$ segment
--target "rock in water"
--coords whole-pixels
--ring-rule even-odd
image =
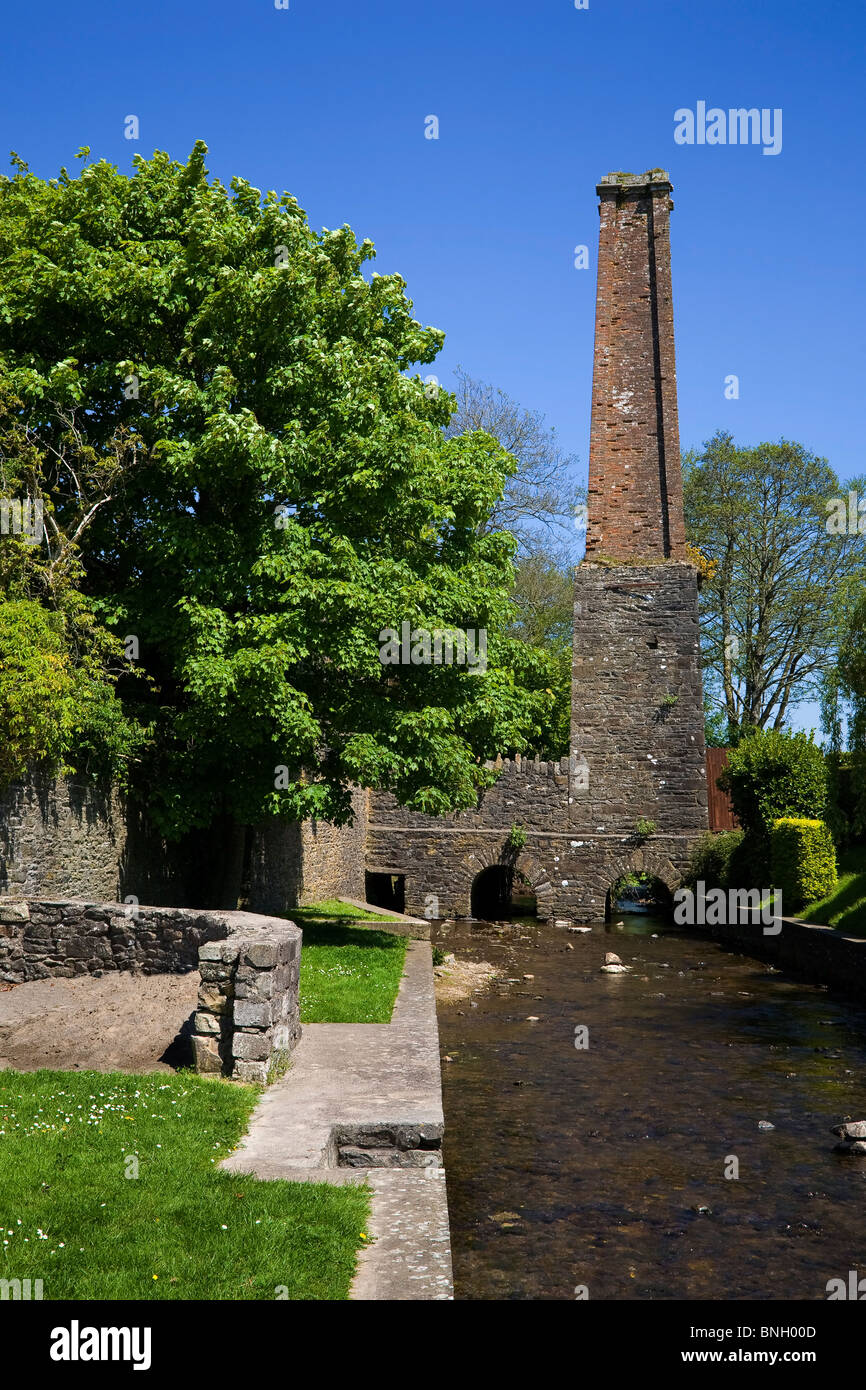
[[[844,1141],[834,1146],[834,1152],[847,1155],[861,1155],[866,1154],[866,1141],[862,1140],[851,1140],[849,1141]]]
[[[601,967],[601,973],[609,973],[613,974],[626,973],[632,968],[621,964],[606,964]]]
[[[765,1121],[759,1121],[758,1126],[759,1130],[766,1131],[770,1131],[775,1129],[775,1127],[772,1123]]]
[[[840,1125],[832,1128],[831,1132],[841,1138],[851,1140],[866,1140],[866,1121],[847,1121]]]
[[[622,963],[620,957],[614,953],[608,951],[605,956],[605,965],[621,965]]]

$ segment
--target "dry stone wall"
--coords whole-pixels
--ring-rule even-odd
[[[225,1074],[242,1081],[267,1082],[282,1072],[300,1035],[299,978],[302,933],[292,922],[245,912],[204,912],[179,908],[137,907],[115,903],[0,897],[0,980],[15,984],[51,977],[68,977],[117,971],[152,974],[199,972],[201,979],[192,1040],[196,1070]]]

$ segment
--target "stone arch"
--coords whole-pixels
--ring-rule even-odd
[[[673,897],[682,880],[681,874],[668,856],[662,852],[650,849],[628,849],[607,861],[606,870],[605,903],[612,885],[629,873],[644,873],[662,883],[669,893],[673,903]]]
[[[479,875],[487,869],[503,866],[502,846],[485,836],[483,841],[477,843],[462,857],[458,869],[462,897],[466,905],[467,916],[471,914],[472,887]],[[538,919],[546,921],[552,914],[552,900],[553,890],[548,874],[531,853],[524,848],[517,854],[512,866],[528,883],[536,899]]]

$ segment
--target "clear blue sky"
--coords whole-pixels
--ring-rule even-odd
[[[211,172],[224,180],[239,173],[261,188],[290,189],[318,227],[348,224],[377,243],[377,270],[405,276],[418,318],[447,331],[446,347],[434,369],[446,385],[456,363],[545,414],[585,470],[588,450],[597,226],[595,183],[607,171],[666,167],[674,183],[673,262],[681,434],[684,449],[726,426],[744,444],[785,435],[826,456],[844,479],[863,471],[866,400],[863,113],[866,8],[857,0],[591,0],[583,11],[570,0],[297,0],[277,11],[272,0],[145,0],[135,4],[44,1],[4,13],[4,76],[0,105],[4,149],[16,149],[42,176],[53,176],[81,145],[129,170],[133,154],[162,149],[183,160],[197,137],[209,143]],[[783,109],[782,153],[767,157],[759,146],[675,145],[674,110],[700,102],[712,106]],[[740,399],[724,399],[724,378],[733,372],[740,379]],[[590,270],[574,270],[577,244],[590,246]],[[124,117],[139,117],[140,141],[124,139]],[[440,139],[423,138],[428,115],[439,117]]]

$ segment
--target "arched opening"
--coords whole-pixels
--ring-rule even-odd
[[[471,892],[471,915],[482,920],[500,920],[535,915],[537,910],[536,897],[529,881],[522,873],[506,865],[496,864],[481,871],[473,880]]]
[[[663,880],[645,871],[628,871],[619,877],[610,887],[606,901],[606,920],[610,921],[613,915],[648,916],[670,918],[673,912],[673,897],[670,889]]]

